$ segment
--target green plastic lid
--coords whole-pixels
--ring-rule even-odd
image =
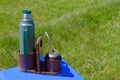
[[[25,14],[31,14],[31,11],[29,10],[23,10],[22,13]]]

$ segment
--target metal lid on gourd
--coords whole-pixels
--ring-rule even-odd
[[[50,50],[48,54],[49,57],[51,58],[55,58],[59,56],[60,55],[58,51],[54,50]]]

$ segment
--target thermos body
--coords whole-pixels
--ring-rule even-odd
[[[35,34],[34,23],[31,17],[31,11],[23,10],[22,18],[20,24],[19,25],[19,29],[20,41],[20,45],[19,60],[19,68],[24,71],[34,69],[35,67],[35,51],[34,53],[35,49],[35,42],[34,41],[35,37],[34,34],[35,36],[34,32]]]
[[[34,29],[34,25],[33,21],[22,21],[21,19],[20,26],[20,30],[19,28],[20,32],[19,30],[20,34],[20,54],[24,54],[27,49],[28,53],[27,51],[28,54],[33,54],[35,46],[33,45],[35,45],[34,42],[34,31],[35,33]],[[24,49],[27,48],[26,50]],[[26,42],[25,40],[26,38]]]

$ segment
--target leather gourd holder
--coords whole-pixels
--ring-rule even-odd
[[[24,55],[19,54],[19,61],[18,66],[21,71],[33,73],[42,74],[57,75],[59,72],[60,74],[61,68],[61,56],[59,55],[55,57],[49,57],[49,53],[51,53],[51,52],[56,54],[57,53],[59,52],[53,50],[48,52],[45,57],[45,59],[43,56],[44,60],[45,61],[41,61],[40,57],[41,59],[41,56],[42,52],[41,54],[42,46],[42,35],[40,35],[37,40],[35,45],[36,47],[36,48],[33,54],[30,54],[26,56]]]

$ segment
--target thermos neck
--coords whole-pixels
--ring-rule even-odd
[[[30,14],[22,14],[22,19],[25,20],[32,20],[32,15]]]
[[[23,10],[22,15],[22,20],[32,20],[32,18],[31,11],[29,10]]]

